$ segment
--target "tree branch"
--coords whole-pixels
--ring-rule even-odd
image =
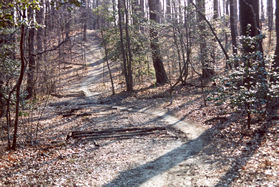
[[[205,15],[198,10],[198,8],[195,3],[192,2],[191,5],[192,3],[195,8],[196,8],[196,12],[197,12],[201,15],[208,25],[212,33],[220,46],[227,60],[229,59],[229,57],[224,47],[218,37],[214,29],[210,23],[207,19]]]
[[[37,53],[35,54],[32,55],[34,56],[41,55],[48,52],[53,51],[57,49],[62,45],[68,41],[70,40],[68,39],[67,39],[63,41],[56,46],[50,49],[45,50]]]

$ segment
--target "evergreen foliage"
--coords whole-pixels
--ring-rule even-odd
[[[264,36],[262,35],[258,35],[254,37],[246,36],[240,36],[241,45],[239,50],[243,53],[230,57],[229,63],[235,67],[224,75],[218,76],[215,80],[218,86],[216,90],[208,99],[213,101],[217,104],[221,104],[226,103],[230,105],[235,110],[247,115],[247,127],[250,128],[251,120],[251,114],[260,114],[261,117],[266,117],[267,113],[267,110],[271,103],[274,97],[278,96],[279,82],[273,81],[271,82],[272,78],[277,78],[278,74],[271,69],[273,59],[272,57],[264,56],[261,51],[257,50],[250,52],[246,51],[247,46],[254,48],[261,43]]]

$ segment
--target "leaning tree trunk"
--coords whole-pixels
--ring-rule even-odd
[[[162,85],[168,82],[167,74],[166,73],[163,65],[162,58],[161,54],[160,53],[159,41],[158,37],[158,33],[155,28],[151,26],[150,31],[150,42],[152,53],[153,65],[155,70],[156,78],[156,83],[160,85]],[[159,19],[158,10],[159,10],[158,6],[160,5],[158,1],[160,0],[148,0],[149,7],[150,11],[150,20],[153,22],[159,23],[160,17]]]

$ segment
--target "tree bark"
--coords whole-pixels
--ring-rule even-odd
[[[275,60],[274,67],[274,68],[278,68],[274,70],[279,73],[279,3],[277,0],[276,3],[276,13],[275,11],[276,19],[276,23],[275,21],[276,29],[276,44],[275,57],[274,62]]]
[[[21,85],[23,80],[25,67],[24,56],[24,52],[25,34],[25,25],[23,24],[21,24],[21,29],[20,46],[20,57],[21,61],[20,74],[15,87],[16,89],[16,102],[15,117],[14,128],[14,132],[12,148],[14,150],[16,149],[17,137],[18,126],[19,116],[19,110],[20,104],[19,106],[20,99],[20,95]],[[23,19],[25,19],[25,11],[23,11]]]
[[[240,0],[239,2],[240,22],[241,31],[241,35],[253,37],[258,35],[259,33],[260,35],[259,16],[259,1],[257,0]],[[258,50],[263,51],[261,43],[260,43],[257,48],[254,46],[248,45],[244,45],[244,49],[247,53],[252,52]]]
[[[171,19],[171,5],[170,1],[172,0],[165,0],[167,1],[166,4],[166,19],[168,23]]]
[[[126,0],[124,0],[123,6],[124,4],[125,16],[126,18],[125,25],[126,41],[128,53],[127,64],[127,77],[128,75],[127,91],[133,91],[133,84],[132,67],[132,60],[133,62],[131,47],[130,41],[129,28],[129,15],[126,3]]]
[[[87,1],[85,0],[83,0],[82,3],[81,7],[82,6],[81,10],[82,12],[81,16],[82,16],[81,20],[83,24],[82,27],[83,25],[83,41],[87,41]]]
[[[156,78],[156,83],[160,85],[162,85],[168,82],[167,74],[166,73],[163,65],[162,58],[161,54],[160,53],[159,41],[158,37],[158,33],[155,28],[151,26],[150,31],[150,42],[152,53],[153,65],[155,70]],[[158,10],[159,0],[148,0],[149,7],[150,13],[150,20],[153,22],[159,23],[159,15],[157,14]]]
[[[64,11],[68,12],[67,13],[66,17],[65,20],[66,18],[65,28],[66,40],[70,39],[70,35],[71,25],[72,20],[70,19],[72,19],[71,16],[72,18],[71,12],[67,10],[67,6]]]
[[[26,90],[28,95],[27,94],[26,99],[29,99],[33,97],[34,88],[35,82],[34,83],[35,65],[34,48],[35,29],[33,24],[29,30],[28,43],[28,58],[29,60],[28,65],[27,82],[27,86]],[[29,19],[32,20],[33,16],[33,9],[31,8],[29,8]]]
[[[237,41],[236,39],[238,35],[237,26],[237,0],[230,0],[230,24],[231,30],[232,44],[232,48],[233,54],[237,54]]]
[[[39,27],[37,30],[36,34],[37,46],[37,53],[42,52],[43,50],[43,33],[44,35],[43,27]],[[36,13],[36,19],[38,24],[43,25],[44,23],[44,15],[43,17],[44,12],[43,3],[41,3],[42,8],[41,6],[40,10],[37,10]],[[38,63],[37,61],[38,65],[39,65],[39,64],[42,59],[42,55],[37,55]]]
[[[123,29],[124,15],[123,10],[124,6],[123,3],[126,3],[122,1],[124,0],[118,0],[118,22],[120,37],[120,45],[123,61],[123,70],[125,78],[126,86],[126,90],[128,91],[132,91],[132,86],[129,81],[131,81],[130,80],[127,68],[127,57],[125,51],[124,38]]]
[[[273,28],[273,0],[267,0],[267,8],[268,22],[268,28],[269,32],[271,32]]]
[[[217,19],[219,14],[218,7],[218,0],[214,0],[213,2],[214,12],[213,19]]]
[[[272,38],[273,22],[273,0],[267,0],[267,8],[268,24],[269,37],[268,48],[269,49],[271,48]]]
[[[261,0],[261,22],[262,24],[265,20],[264,8],[263,4],[263,0]],[[270,0],[268,0],[268,1],[269,1]],[[272,1],[273,0],[271,0],[271,1]],[[269,14],[269,13],[268,12],[268,14]]]
[[[206,36],[205,32],[206,26],[204,21],[204,17],[201,15],[205,15],[205,1],[203,0],[199,0],[201,1],[197,1],[197,9],[198,13],[197,18],[199,23],[198,27],[199,31],[199,35],[200,55],[200,59],[202,66],[202,78],[206,78],[210,77],[213,73],[213,69],[212,71],[209,67],[208,60],[208,53],[206,41]]]

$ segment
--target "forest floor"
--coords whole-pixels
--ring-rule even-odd
[[[120,68],[112,63],[112,69],[116,85],[117,95],[110,96],[110,84],[103,58],[103,51],[95,32],[90,31],[85,45],[86,49],[86,56],[85,63],[77,63],[69,65],[56,93],[48,99],[47,105],[38,107],[37,112],[33,117],[34,123],[30,120],[22,125],[19,137],[19,148],[15,151],[2,151],[0,158],[0,185],[24,185],[87,186],[215,186],[275,186],[279,185],[279,154],[278,121],[272,121],[263,128],[263,124],[259,122],[254,123],[249,133],[243,133],[241,129],[245,119],[238,114],[230,113],[228,108],[211,104],[203,105],[203,95],[200,88],[194,84],[194,79],[192,86],[178,87],[171,97],[167,91],[168,85],[160,87],[151,87],[152,84],[135,87],[135,92],[131,94],[118,91],[123,88],[122,80],[116,78]],[[74,132],[101,131],[110,132],[104,136],[95,138],[87,134],[74,139]],[[146,130],[165,127],[164,130],[145,131],[135,135],[125,137],[126,132],[120,130],[134,128]],[[27,142],[25,137],[38,127],[39,131],[35,142]],[[73,135],[66,141],[68,135]]]

